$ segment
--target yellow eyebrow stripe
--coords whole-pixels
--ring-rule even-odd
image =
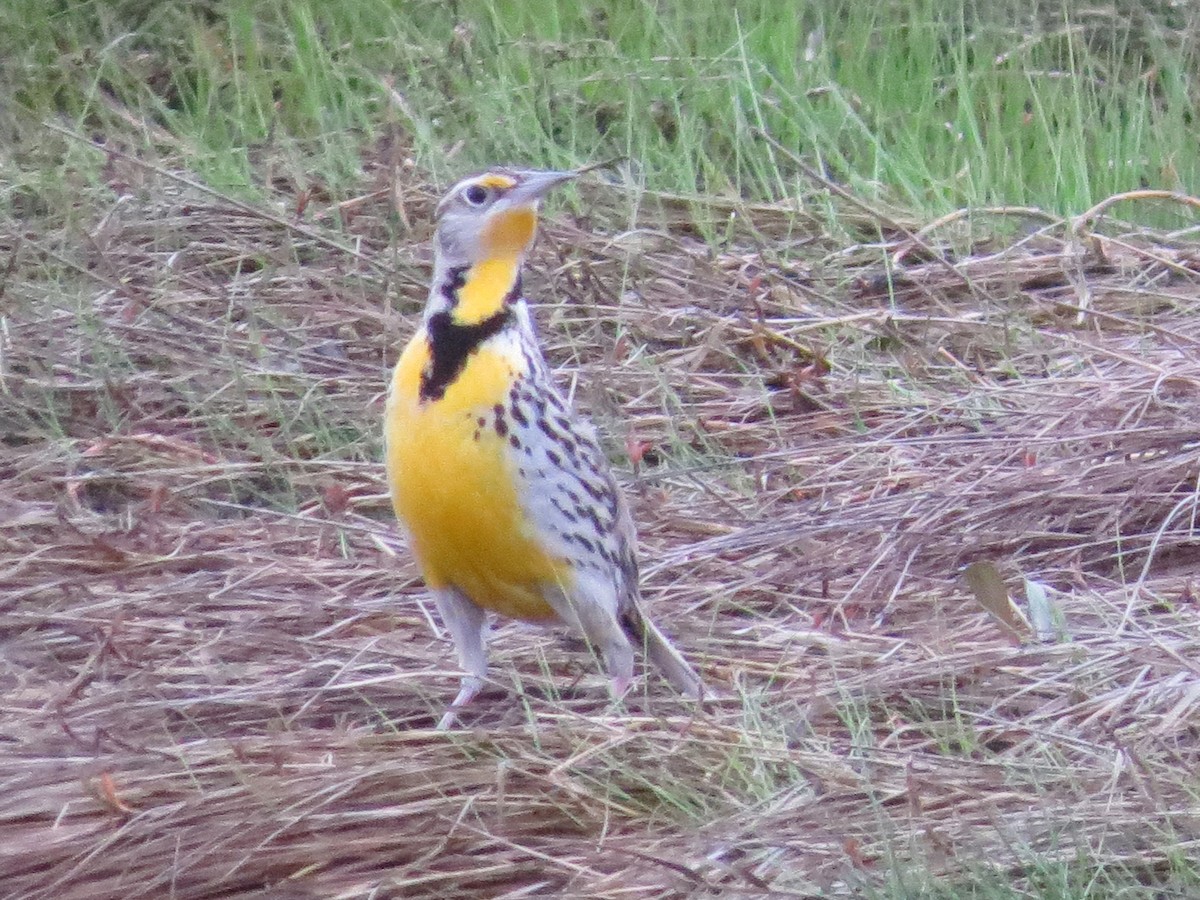
[[[495,173],[490,173],[482,176],[478,179],[477,183],[485,188],[506,190],[515,186],[517,182],[509,176]]]

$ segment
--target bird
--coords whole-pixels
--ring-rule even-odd
[[[705,688],[700,676],[642,610],[634,521],[593,428],[558,390],[542,351],[522,285],[522,267],[536,233],[540,201],[551,191],[595,167],[564,171],[494,168],[454,184],[436,208],[432,281],[420,324],[396,362],[389,385],[384,428],[386,474],[394,511],[456,651],[462,674],[459,691],[437,726],[446,731],[482,689],[488,666],[486,642],[488,613],[532,622],[563,623],[582,635],[605,664],[614,697],[623,697],[632,682],[635,644],[685,697],[701,699]]]

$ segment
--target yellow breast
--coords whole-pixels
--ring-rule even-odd
[[[522,358],[485,345],[472,354],[460,374],[438,399],[420,399],[420,380],[431,356],[423,328],[408,345],[394,371],[386,414],[387,473],[396,515],[408,528],[414,553],[430,587],[456,586],[480,606],[517,619],[547,619],[555,615],[541,595],[542,585],[565,584],[571,576],[565,562],[550,556],[540,546],[521,509],[506,441],[491,426],[494,405],[503,402],[514,379],[524,374]]]

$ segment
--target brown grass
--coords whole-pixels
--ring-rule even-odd
[[[1195,773],[1200,767],[1200,625],[1193,581],[1200,449],[1199,257],[1193,235],[1150,235],[1099,222],[1029,221],[1020,239],[965,245],[964,220],[881,231],[860,208],[846,208],[875,242],[840,247],[787,207],[736,208],[739,233],[719,254],[693,235],[697,219],[729,217],[720,205],[647,197],[640,230],[625,230],[627,195],[598,185],[587,190],[588,219],[551,218],[528,284],[553,362],[637,476],[627,479],[642,534],[647,604],[724,696],[699,713],[654,678],[623,709],[613,708],[583,647],[552,633],[509,623],[492,640],[495,684],[455,734],[430,730],[455,688],[454,660],[389,517],[376,433],[386,372],[423,299],[431,191],[406,170],[383,169],[360,203],[310,203],[303,216],[234,204],[116,153],[107,171],[122,200],[81,207],[69,226],[0,238],[4,440],[0,448],[0,879],[6,896],[35,898],[473,896],[663,897],[854,892],[912,870],[949,874],[991,866],[1021,882],[1028,860],[1084,857],[1151,875],[1200,847]],[[1018,598],[1022,576],[1045,585],[1064,620],[1062,641],[1011,640],[972,598],[959,572],[975,560],[995,562]]]

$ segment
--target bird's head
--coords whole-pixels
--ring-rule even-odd
[[[555,187],[576,177],[576,172],[494,169],[462,180],[449,191],[437,208],[437,231],[435,245],[440,264],[446,268],[475,265],[494,259],[520,259],[531,244],[536,230],[538,203],[545,194]]]

